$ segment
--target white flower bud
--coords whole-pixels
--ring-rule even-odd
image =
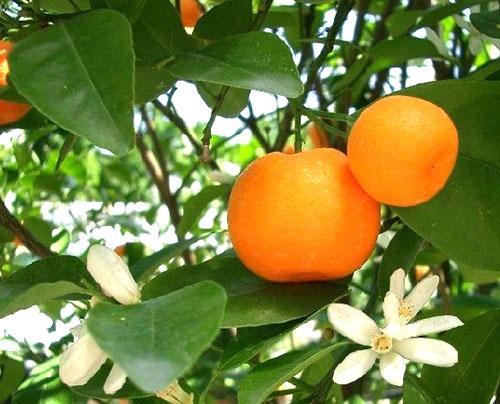
[[[106,360],[107,356],[96,343],[90,334],[84,333],[80,338],[69,347],[60,357],[59,373],[61,381],[70,386],[77,386],[86,384],[88,380],[94,376]]]
[[[229,174],[220,170],[213,170],[208,173],[208,177],[211,181],[220,183],[221,184],[231,184],[234,182],[235,178]]]
[[[122,388],[126,381],[127,375],[124,370],[120,367],[118,365],[114,364],[106,380],[103,388],[105,393],[110,395],[114,394]]]
[[[101,287],[104,293],[108,296],[112,297],[120,303],[125,305],[138,303],[140,299],[140,293],[139,288],[132,276],[125,262],[112,250],[106,247],[98,245],[94,245],[90,247],[87,258],[87,269],[96,281]]]

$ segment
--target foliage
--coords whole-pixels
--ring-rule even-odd
[[[111,360],[125,369],[130,379],[115,396],[139,403],[158,403],[155,393],[176,379],[199,403],[236,402],[246,403],[277,402],[286,395],[294,403],[358,402],[382,398],[409,403],[490,403],[500,380],[499,330],[500,210],[500,108],[499,13],[485,0],[462,0],[452,3],[376,0],[301,1],[241,0],[201,1],[205,12],[191,32],[183,27],[178,11],[180,0],[0,0],[0,38],[13,41],[8,86],[0,88],[0,100],[28,103],[34,107],[24,118],[0,129],[0,324],[16,320],[16,312],[36,305],[50,321],[51,342],[35,343],[9,335],[10,325],[0,341],[15,347],[0,353],[0,400],[16,403],[79,403],[91,398],[109,401],[102,387],[111,366],[109,360],[87,385],[69,388],[58,378],[58,357],[73,340],[68,329],[86,317],[89,331]],[[427,203],[407,208],[382,207],[383,222],[377,246],[366,264],[350,278],[327,282],[283,284],[265,281],[247,270],[231,249],[226,229],[227,201],[235,176],[258,156],[282,149],[294,139],[297,148],[311,146],[304,127],[313,122],[324,130],[331,146],[344,152],[351,125],[366,105],[389,93],[418,96],[442,107],[457,124],[460,142],[458,162],[444,190]],[[392,272],[402,266],[414,283],[425,273],[437,273],[441,279],[439,293],[419,317],[453,313],[466,324],[442,336],[457,348],[460,362],[452,368],[408,367],[403,388],[389,388],[375,368],[358,382],[342,387],[332,382],[333,369],[353,348],[331,329],[324,308],[334,301],[350,302],[376,318]],[[121,307],[102,294],[84,266],[88,244],[105,243],[122,255],[142,289],[142,303]],[[102,302],[92,308],[89,298],[96,295]],[[470,13],[470,23],[458,23]]]

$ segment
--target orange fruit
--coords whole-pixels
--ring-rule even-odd
[[[17,121],[26,115],[29,111],[31,107],[29,105],[1,100],[0,101],[0,125],[8,124]],[[12,44],[7,41],[0,40],[0,87],[7,85],[7,77],[9,72],[8,59],[8,55],[12,48]]]
[[[453,122],[443,109],[432,103],[422,99],[406,96],[390,96],[381,99],[369,106],[362,112],[352,128],[348,139],[347,152],[349,165],[355,177],[368,194],[380,202],[396,206],[411,206],[428,201],[444,187],[455,165],[458,151],[458,137],[457,130]]]
[[[314,124],[309,125],[309,134],[313,148],[315,148],[330,147],[330,146],[327,135],[326,134],[319,126],[313,123]]]
[[[366,194],[356,181],[348,168],[346,156],[340,151],[329,148],[320,148],[293,154],[276,152],[265,155],[251,163],[238,178],[231,192],[228,209],[229,234],[237,255],[248,268],[258,275],[268,280],[282,282],[316,281],[340,278],[348,275],[361,266],[372,252],[379,230],[379,204]]]
[[[191,28],[195,26],[198,20],[201,16],[203,14],[201,9],[197,1],[198,0],[181,0],[180,7],[181,21],[182,19],[183,26],[187,28]]]

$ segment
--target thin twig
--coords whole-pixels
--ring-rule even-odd
[[[6,228],[16,237],[33,253],[40,257],[45,258],[54,254],[51,250],[37,240],[26,227],[9,212],[2,199],[0,199],[0,224]]]

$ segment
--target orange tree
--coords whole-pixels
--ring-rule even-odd
[[[268,402],[319,403],[388,400],[409,403],[489,403],[497,391],[500,370],[498,276],[500,265],[500,108],[499,13],[488,0],[430,1],[369,0],[307,1],[239,0],[189,2],[162,0],[0,0],[0,39],[14,44],[8,55],[1,53],[0,117],[8,104],[24,105],[24,111],[0,128],[0,321],[2,352],[0,356],[0,401],[16,403],[109,401],[118,398],[139,403],[255,403]],[[227,230],[227,206],[235,175],[259,157],[282,150],[292,141],[296,152],[311,147],[305,126],[313,124],[327,135],[321,145],[346,153],[351,129],[368,105],[393,92],[430,101],[441,112],[415,115],[411,103],[401,108],[378,108],[374,124],[358,122],[356,156],[340,157],[342,177],[310,158],[311,176],[297,166],[271,166],[239,190],[237,219],[228,223],[244,250],[233,250]],[[369,177],[368,194],[381,185],[386,194],[425,193],[425,203],[381,204],[378,240],[364,231],[380,213],[360,210],[342,180],[363,188],[363,176]],[[362,314],[341,317],[348,305],[358,307],[381,326],[394,325],[391,298],[399,308],[401,339],[388,326],[368,340],[356,338],[380,357],[380,367],[360,361],[345,365],[358,351],[346,338],[368,321]],[[462,324],[453,316],[422,323],[418,320],[438,315],[456,315],[465,325],[440,335],[433,346],[449,349],[414,353],[400,347],[418,325],[436,333]],[[436,116],[451,118],[450,134],[458,133],[458,155],[452,143],[443,179],[434,179],[426,164],[440,164],[441,143],[426,135],[445,125]],[[27,328],[14,313],[36,305],[50,323],[49,337],[35,344],[39,329],[34,325],[21,337],[15,327]],[[337,266],[336,258],[351,262],[348,277],[308,275]],[[404,297],[404,272],[408,275],[405,287],[432,284],[425,298]],[[277,283],[258,277],[244,265],[286,275]],[[364,240],[371,239],[371,255],[362,263],[352,255]],[[436,183],[431,198],[422,187]],[[364,145],[359,132],[373,139]],[[356,162],[350,175],[348,160]],[[430,299],[414,320],[415,312]],[[301,153],[286,158],[301,160]]]

